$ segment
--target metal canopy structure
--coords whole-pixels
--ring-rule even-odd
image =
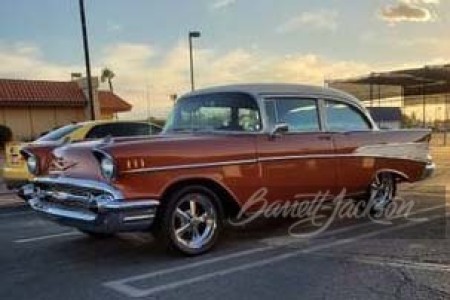
[[[382,108],[387,102],[388,106],[402,107],[402,111],[407,107],[419,106],[422,126],[436,128],[435,130],[447,132],[450,127],[450,115],[449,111],[450,93],[450,64],[432,65],[417,68],[391,71],[389,72],[371,73],[367,75],[353,78],[332,80],[326,81],[326,85],[348,92],[366,103],[367,106],[373,107],[377,106]],[[437,111],[443,109],[444,115],[439,119],[430,117],[429,108],[439,102],[440,107],[433,106]],[[444,146],[447,142],[447,134],[444,132]]]
[[[400,70],[380,73],[373,73],[364,76],[353,78],[333,80],[327,82],[329,86],[344,90],[354,95],[364,101],[372,101],[376,99],[397,97],[404,96],[419,96],[437,94],[446,94],[450,93],[450,64],[443,65],[427,66],[420,68]]]

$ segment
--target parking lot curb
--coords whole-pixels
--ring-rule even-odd
[[[24,202],[22,203],[17,202],[17,203],[0,204],[0,214],[3,213],[18,212],[30,210],[29,206]]]

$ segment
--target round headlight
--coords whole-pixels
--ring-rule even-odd
[[[39,165],[37,157],[33,155],[30,155],[27,159],[27,167],[30,173],[34,175],[37,175],[38,171],[38,167]]]
[[[101,171],[103,176],[109,180],[110,180],[114,177],[115,173],[115,165],[111,158],[107,157],[103,157],[100,164],[101,166]]]

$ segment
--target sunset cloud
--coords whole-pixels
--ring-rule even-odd
[[[393,5],[388,5],[382,8],[379,14],[382,19],[391,24],[403,22],[429,22],[435,20],[436,16],[433,7],[439,4],[441,2],[438,0],[399,0],[397,4]]]
[[[175,93],[181,95],[189,91],[189,67],[188,46],[185,41],[180,41],[166,51],[162,51],[152,45],[141,43],[119,43],[107,45],[102,52],[101,59],[93,62],[93,75],[98,76],[102,67],[107,66],[115,72],[116,76],[113,81],[115,92],[133,105],[133,111],[123,115],[123,118],[142,119],[150,115],[165,117],[172,107],[172,103],[168,96]],[[381,67],[359,61],[345,60],[338,60],[312,53],[281,55],[263,50],[239,48],[223,52],[213,49],[198,48],[195,56],[196,84],[198,88],[216,85],[251,82],[279,83],[299,83],[323,85],[325,79],[331,79],[351,77],[379,70]],[[70,80],[70,72],[84,72],[84,66],[81,61],[79,65],[59,64],[45,58],[39,48],[31,44],[22,43],[11,45],[0,42],[0,77],[9,78]],[[382,69],[399,67],[398,66],[382,66]]]

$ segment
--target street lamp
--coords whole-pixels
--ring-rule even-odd
[[[191,90],[193,91],[195,90],[194,77],[194,70],[193,53],[193,49],[192,42],[193,38],[200,38],[201,34],[199,31],[190,31],[189,34],[189,47],[190,65],[190,72],[191,86]]]

